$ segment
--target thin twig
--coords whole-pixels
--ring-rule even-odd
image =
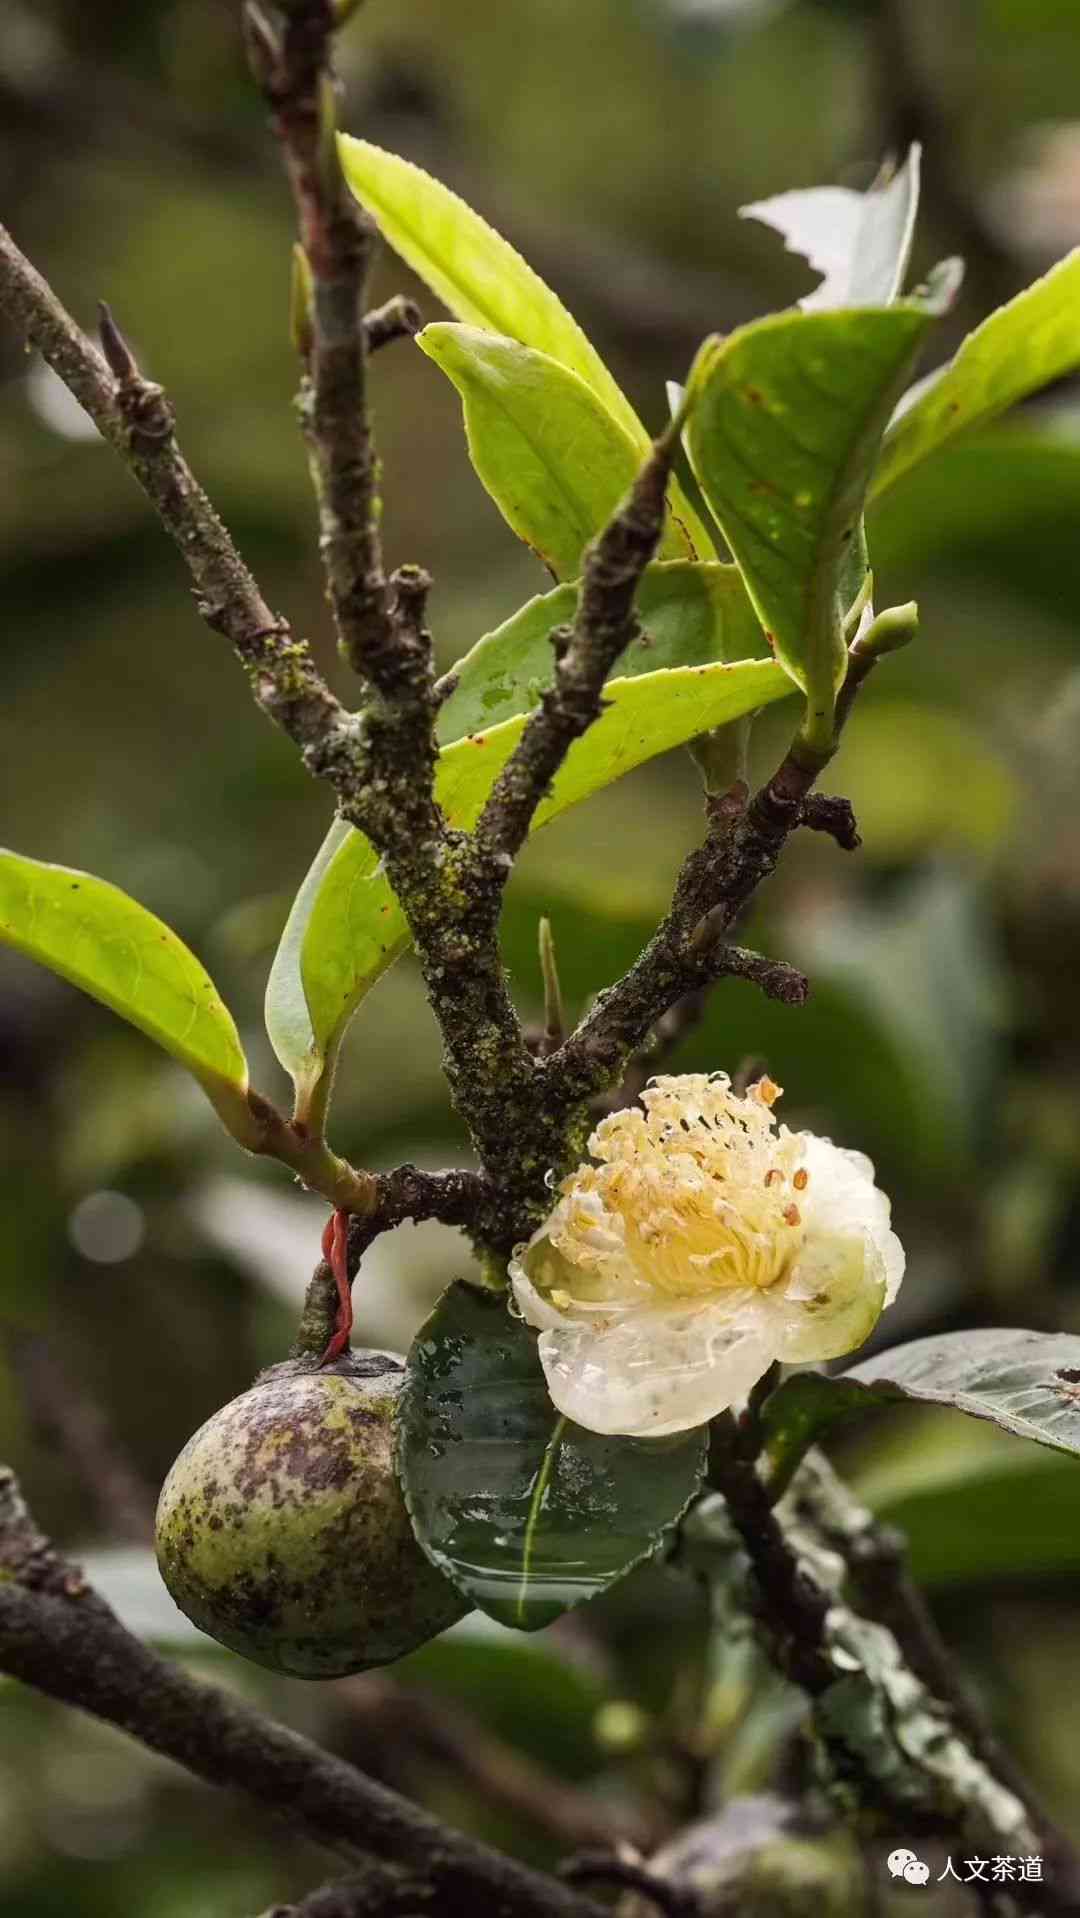
[[[849,648],[846,678],[839,697],[831,745],[823,751],[796,739],[772,776],[751,799],[742,777],[726,792],[706,794],[706,840],[683,862],[670,911],[635,964],[619,983],[599,996],[586,1018],[544,1066],[546,1082],[561,1097],[593,1098],[620,1078],[659,1020],[682,999],[728,976],[750,978],[770,996],[793,1006],[805,1002],[809,983],[790,966],[724,943],[725,937],[759,886],[772,874],[789,835],[801,825],[828,832],[848,851],[860,844],[852,807],[846,799],[814,794],[815,782],[834,756],[857,693],[884,654],[909,642],[917,628],[917,608],[912,604],[886,610]]]
[[[608,1885],[634,1891],[647,1899],[664,1918],[705,1918],[701,1901],[692,1887],[676,1884],[652,1871],[647,1863],[610,1852],[597,1851],[584,1853],[567,1861],[559,1870],[564,1882],[577,1885]]]
[[[65,1461],[96,1507],[98,1519],[108,1534],[143,1545],[153,1538],[155,1497],[116,1440],[110,1422],[81,1379],[72,1375],[46,1337],[16,1335],[12,1340],[13,1377],[17,1378],[31,1421],[60,1447]]]
[[[582,736],[602,711],[604,684],[617,660],[639,630],[633,606],[638,584],[657,547],[663,527],[667,485],[678,444],[678,433],[670,427],[656,442],[627,499],[587,551],[574,626],[557,629],[551,636],[556,658],[553,683],[527,723],[517,747],[498,778],[481,814],[474,836],[477,864],[503,884],[512,862],[527,837],[535,812],[574,741]]]
[[[241,1791],[356,1868],[372,1857],[390,1860],[424,1881],[443,1918],[474,1918],[478,1908],[503,1918],[598,1918],[592,1902],[449,1828],[294,1732],[259,1713],[239,1697],[200,1683],[130,1634],[82,1576],[40,1533],[20,1496],[13,1474],[0,1468],[0,1671],[117,1726],[213,1785]]]
[[[257,704],[292,737],[304,755],[322,756],[350,736],[354,724],[317,671],[308,648],[268,606],[232,540],[176,444],[172,410],[162,389],[140,375],[111,315],[103,312],[103,330],[120,373],[119,378],[5,230],[0,226],[0,305],[63,381],[119,455],[152,502],[189,569],[194,582],[198,609],[207,623],[230,639],[248,675]]]
[[[365,1745],[390,1753],[396,1750],[436,1760],[460,1783],[472,1787],[483,1804],[506,1810],[512,1817],[548,1834],[561,1848],[610,1846],[618,1840],[641,1844],[657,1834],[643,1820],[568,1783],[490,1731],[456,1702],[451,1707],[434,1696],[398,1683],[391,1677],[373,1674],[337,1685],[348,1706],[351,1719],[363,1733]]]
[[[803,757],[794,746],[766,785],[739,810],[725,796],[707,801],[709,828],[702,846],[689,855],[678,877],[672,906],[642,954],[622,980],[599,996],[589,1013],[542,1070],[556,1097],[591,1098],[619,1079],[659,1019],[686,994],[700,991],[724,976],[748,976],[788,1003],[802,1003],[807,991],[805,980],[791,968],[724,944],[724,937],[760,884],[772,873],[789,834],[802,823],[802,807],[825,761]]]
[[[363,1877],[344,1879],[321,1887],[294,1904],[272,1906],[260,1918],[418,1918],[427,1911],[435,1918],[431,1905],[431,1887],[421,1879],[383,1867],[368,1865]]]
[[[814,1697],[830,1687],[835,1676],[826,1647],[824,1624],[829,1602],[793,1553],[733,1417],[727,1413],[712,1423],[708,1481],[724,1496],[732,1521],[751,1554],[756,1580],[758,1615],[766,1624],[784,1673]]]
[[[367,343],[361,304],[378,235],[373,222],[349,194],[338,162],[334,139],[333,38],[338,24],[332,0],[288,0],[279,32],[250,0],[245,10],[252,70],[266,98],[282,150],[296,208],[300,244],[311,276],[310,346],[300,412],[313,459],[320,514],[321,546],[340,650],[355,670],[379,685],[381,659],[395,654],[394,634],[378,526],[377,462],[366,399],[365,378]]]

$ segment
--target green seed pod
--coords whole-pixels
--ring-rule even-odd
[[[170,1470],[160,1495],[156,1529],[158,1561],[164,1582],[181,1610],[207,1634],[259,1664],[300,1678],[332,1678],[397,1660],[454,1622],[468,1608],[458,1593],[426,1559],[414,1538],[393,1465],[393,1415],[404,1372],[385,1354],[348,1354],[321,1371],[293,1361],[270,1368],[251,1389],[222,1408],[192,1436]]]

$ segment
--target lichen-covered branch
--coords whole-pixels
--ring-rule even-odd
[[[1035,1815],[1010,1774],[1002,1777],[992,1747],[976,1736],[952,1693],[932,1689],[914,1668],[892,1629],[853,1609],[848,1589],[849,1559],[836,1548],[837,1509],[814,1461],[805,1462],[785,1499],[774,1512],[735,1423],[730,1418],[715,1421],[709,1475],[748,1556],[754,1576],[753,1607],[777,1666],[813,1700],[813,1723],[838,1787],[892,1830],[942,1836],[991,1855],[1046,1853],[1060,1866],[1056,1882],[1008,1887],[1016,1909],[1052,1913],[1076,1912],[1079,1884],[1069,1843]],[[850,1504],[841,1523],[846,1537],[852,1524]]]
[[[212,1785],[242,1792],[363,1874],[370,1859],[389,1860],[406,1876],[423,1883],[427,1901],[446,1918],[473,1918],[478,1909],[498,1918],[598,1918],[592,1902],[441,1824],[431,1816],[234,1696],[198,1682],[127,1631],[74,1565],[57,1552],[36,1528],[10,1472],[0,1467],[0,1671],[119,1727]]]
[[[787,1495],[787,1506],[843,1559],[862,1612],[890,1634],[910,1672],[947,1708],[953,1725],[983,1764],[1021,1801],[1037,1834],[1039,1851],[1045,1856],[1059,1911],[1070,1897],[1080,1909],[1080,1855],[1038,1805],[1027,1782],[986,1721],[963,1681],[955,1660],[941,1638],[927,1602],[910,1574],[902,1534],[880,1524],[852,1493],[821,1451],[808,1452]]]

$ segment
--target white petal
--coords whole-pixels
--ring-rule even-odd
[[[599,1304],[614,1311],[638,1307],[651,1301],[652,1288],[640,1277],[620,1244],[610,1255],[586,1268],[572,1263],[552,1242],[550,1231],[558,1228],[561,1213],[559,1208],[524,1247],[516,1251],[507,1268],[511,1282],[530,1323],[545,1324],[549,1321],[532,1316],[535,1307],[529,1295],[535,1293],[545,1301],[545,1310],[553,1292],[565,1294],[574,1304],[590,1314]]]
[[[540,1329],[559,1327],[566,1322],[565,1315],[560,1312],[543,1293],[538,1290],[521,1267],[511,1265],[512,1289],[517,1303],[527,1324]]]
[[[560,1411],[591,1431],[646,1437],[671,1434],[699,1426],[743,1397],[775,1357],[769,1314],[761,1309],[760,1294],[740,1290],[726,1293],[697,1308],[639,1310],[590,1322],[567,1318],[541,1332],[538,1349],[552,1399]]]
[[[847,1236],[864,1241],[874,1251],[868,1262],[875,1267],[874,1278],[885,1280],[885,1304],[893,1303],[906,1267],[903,1247],[890,1226],[891,1207],[887,1196],[874,1184],[874,1165],[865,1155],[835,1146],[831,1141],[806,1133],[803,1163],[810,1180],[800,1202],[808,1244],[816,1235],[828,1239]]]
[[[772,1289],[766,1296],[773,1319],[776,1356],[787,1364],[837,1357],[855,1350],[871,1333],[885,1304],[885,1265],[877,1248],[866,1234],[816,1234],[804,1244],[797,1264],[786,1284]]]

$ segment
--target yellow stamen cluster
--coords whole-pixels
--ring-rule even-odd
[[[643,1094],[642,1105],[605,1118],[589,1141],[595,1163],[580,1168],[562,1185],[562,1200],[549,1229],[552,1244],[584,1282],[583,1290],[597,1302],[603,1297],[605,1267],[613,1279],[615,1267],[668,1297],[692,1301],[732,1287],[768,1288],[787,1274],[804,1238],[803,1215],[796,1198],[806,1192],[810,1174],[802,1163],[804,1138],[778,1126],[771,1109],[781,1090],[767,1078],[756,1083],[744,1097],[733,1093],[726,1074],[661,1077]]]

